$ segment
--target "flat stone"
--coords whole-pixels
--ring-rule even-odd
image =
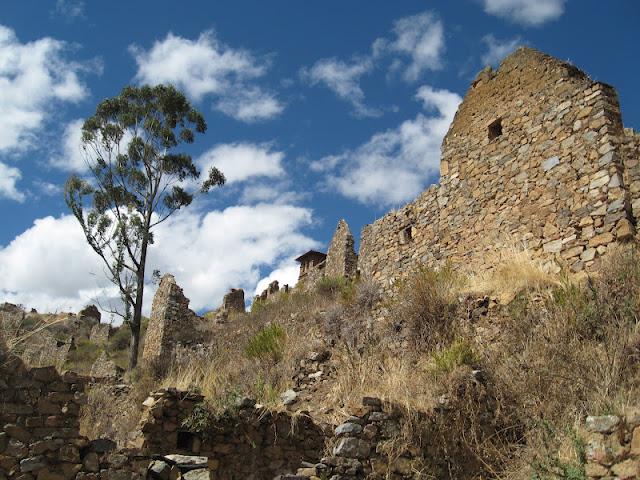
[[[150,475],[153,479],[164,480],[168,480],[169,478],[171,467],[167,463],[160,460],[153,460],[150,465],[148,471]]]
[[[289,389],[281,394],[280,397],[284,405],[290,405],[296,402],[297,400],[298,394],[293,390]]]
[[[560,238],[559,240],[555,240],[547,243],[543,245],[543,250],[548,253],[557,253],[561,251],[563,244],[562,240]]]
[[[552,169],[557,165],[559,164],[559,157],[555,156],[554,156],[542,162],[542,167],[545,172],[546,172]]]
[[[179,467],[187,466],[192,467],[201,467],[205,468],[207,466],[208,458],[201,456],[193,456],[177,454],[172,454],[168,455],[165,455],[162,457],[170,463],[176,465]]]
[[[35,471],[42,469],[47,466],[46,458],[42,456],[37,456],[35,457],[29,457],[24,459],[20,461],[20,470],[24,473]]]
[[[363,428],[361,425],[354,423],[344,423],[337,426],[334,431],[336,436],[353,436],[357,435],[362,432]]]
[[[182,474],[182,480],[210,480],[210,472],[206,469],[196,469]]]
[[[620,480],[632,480],[637,479],[640,474],[640,464],[637,460],[631,459],[627,459],[627,460],[612,466],[611,469],[614,475]]]
[[[613,415],[606,415],[602,416],[589,416],[586,418],[585,425],[586,429],[590,432],[601,433],[610,433],[617,429],[620,424],[620,417]]]
[[[341,438],[340,440],[333,450],[333,455],[340,457],[353,458],[362,459],[368,457],[371,450],[371,443],[352,437]]]

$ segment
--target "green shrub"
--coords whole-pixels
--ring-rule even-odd
[[[349,281],[343,277],[330,277],[326,276],[318,280],[315,287],[318,293],[325,296],[334,296],[348,288]]]
[[[446,374],[452,372],[458,367],[464,365],[473,366],[478,360],[470,344],[463,340],[456,340],[451,345],[433,353],[431,357],[433,365],[433,372],[437,375]]]
[[[211,411],[204,405],[199,404],[195,406],[190,415],[182,421],[181,426],[190,432],[200,434],[206,438],[211,430],[212,422],[214,417]]]
[[[264,328],[250,338],[246,346],[245,351],[247,358],[263,360],[270,359],[277,363],[281,359],[284,349],[284,343],[286,335],[284,329],[276,323]]]
[[[102,353],[103,349],[102,347],[88,340],[78,340],[75,346],[75,349],[71,350],[68,355],[66,367],[81,372],[88,371],[97,358]]]
[[[113,352],[117,351],[126,350],[129,348],[131,336],[131,332],[129,327],[123,324],[119,327],[115,329],[113,333],[109,339],[109,350]]]

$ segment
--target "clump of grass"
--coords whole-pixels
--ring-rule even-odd
[[[315,288],[317,292],[321,295],[331,297],[335,296],[339,293],[344,292],[350,287],[350,282],[343,277],[338,277],[324,276],[316,282]]]
[[[486,264],[495,265],[493,269],[469,276],[463,291],[475,295],[489,294],[499,296],[505,303],[509,301],[522,291],[544,290],[559,283],[558,277],[547,269],[541,260],[533,258],[531,251],[512,242],[509,246],[499,251],[496,259],[492,259]]]
[[[436,351],[431,354],[432,372],[438,377],[449,374],[459,367],[464,365],[468,366],[472,366],[479,361],[470,343],[465,340],[456,340],[450,345]]]
[[[264,328],[250,338],[245,348],[245,353],[249,359],[270,360],[276,363],[282,358],[286,336],[284,329],[279,324],[273,324]]]

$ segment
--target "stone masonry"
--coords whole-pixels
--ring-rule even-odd
[[[244,312],[245,310],[244,290],[232,288],[228,293],[224,295],[223,300],[223,310],[230,312],[232,311],[237,312]]]
[[[189,308],[189,299],[184,296],[183,291],[177,284],[174,277],[166,273],[162,278],[153,300],[151,316],[145,338],[143,357],[144,361],[165,365],[172,356],[175,347],[185,335],[190,335],[193,331],[194,321],[197,316]]]
[[[587,416],[584,426],[586,445],[585,451],[586,457],[585,473],[588,479],[608,479],[631,480],[640,478],[640,411],[636,410],[622,417],[614,415],[596,416]]]
[[[596,257],[605,254],[613,243],[630,239],[635,233],[636,214],[640,207],[639,135],[623,128],[617,94],[611,86],[594,81],[574,66],[529,48],[521,48],[504,60],[497,72],[486,67],[474,80],[443,141],[439,185],[433,185],[412,202],[365,227],[362,231],[358,267],[362,275],[376,280],[386,288],[417,265],[438,266],[448,262],[478,269],[489,268],[491,253],[513,244],[524,246],[554,270],[563,264],[575,272],[591,267]]]
[[[342,277],[351,278],[355,276],[357,268],[357,257],[354,247],[354,239],[348,225],[344,219],[340,219],[335,232],[328,249],[324,274],[329,277]]]

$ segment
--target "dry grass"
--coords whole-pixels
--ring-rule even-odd
[[[560,280],[557,274],[550,272],[541,260],[533,258],[531,252],[525,247],[512,243],[496,254],[496,258],[487,264],[495,266],[492,270],[469,274],[460,292],[472,295],[494,295],[499,297],[502,303],[509,303],[519,292],[544,290],[559,284]]]
[[[291,379],[301,359],[320,343],[319,314],[335,300],[333,294],[293,292],[279,295],[276,300],[262,304],[250,313],[238,316],[234,321],[227,324],[214,335],[215,341],[205,359],[194,356],[185,358],[183,362],[174,362],[162,382],[162,386],[173,386],[184,389],[197,388],[205,395],[214,410],[221,410],[243,396],[251,396],[267,407],[277,408],[280,404],[279,394],[292,387]]]

